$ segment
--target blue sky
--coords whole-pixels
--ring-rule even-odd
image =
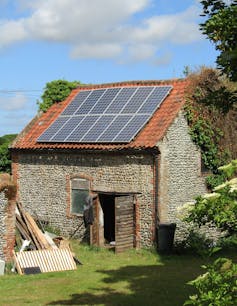
[[[202,65],[215,66],[216,53],[212,44],[203,36],[199,30],[201,8],[200,1],[192,0],[39,0],[0,0],[0,121],[0,136],[11,133],[19,133],[24,127],[37,113],[37,106],[36,101],[40,100],[45,84],[53,80],[64,79],[71,81],[78,80],[84,83],[104,83],[131,80],[158,80],[178,78],[183,77],[184,66],[194,69]]]

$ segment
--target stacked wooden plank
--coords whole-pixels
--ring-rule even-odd
[[[27,242],[26,245],[30,244],[31,250],[25,251],[23,246],[19,252],[14,253],[14,259],[16,268],[19,274],[25,274],[47,272],[55,271],[72,270],[76,269],[76,264],[68,243],[60,244],[59,249],[57,246],[47,234],[42,232],[33,218],[29,213],[25,211],[20,203],[17,203],[16,220],[16,226],[24,242]]]
[[[39,228],[37,224],[29,213],[25,211],[20,203],[17,203],[17,208],[18,210],[16,214],[16,226],[22,237],[24,241],[25,240],[31,241],[31,246],[35,249],[40,250],[45,249],[49,249],[52,247],[51,246],[42,232]]]

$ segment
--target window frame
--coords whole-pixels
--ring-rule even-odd
[[[76,205],[74,205],[73,200],[74,202],[75,198],[73,198],[73,190],[85,191],[89,194],[91,190],[91,181],[92,181],[90,177],[83,175],[72,175],[74,176],[70,176],[69,184],[70,186],[70,200],[69,211],[68,211],[70,216],[83,216],[83,209],[80,204],[77,213],[75,210]],[[82,186],[87,184],[86,188]],[[78,182],[78,187],[77,184],[77,180]],[[81,182],[81,187],[80,185]]]

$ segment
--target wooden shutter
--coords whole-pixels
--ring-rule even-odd
[[[130,195],[128,196],[117,196],[115,199],[115,234],[116,246],[115,250],[117,254],[118,253],[124,251],[128,249],[133,248],[134,244],[134,197]]]

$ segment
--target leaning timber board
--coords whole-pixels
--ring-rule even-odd
[[[19,274],[27,274],[26,270],[27,271],[32,270],[38,271],[42,273],[47,272],[61,271],[70,270],[76,270],[76,264],[73,258],[73,256],[69,248],[62,249],[39,250],[20,252],[16,252],[15,255],[16,266]]]

